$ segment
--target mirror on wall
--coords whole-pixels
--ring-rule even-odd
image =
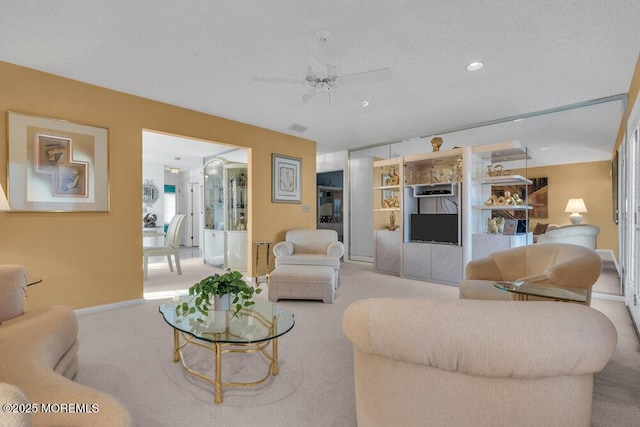
[[[148,206],[152,206],[157,200],[159,196],[159,191],[152,181],[146,180],[143,184],[142,198],[145,205]]]
[[[565,213],[568,200],[572,198],[583,198],[589,205],[583,222],[596,225],[600,230],[597,240],[597,251],[603,260],[604,271],[610,271],[613,277],[610,284],[596,283],[592,292],[615,294],[621,294],[618,263],[618,234],[617,225],[611,218],[612,191],[611,162],[617,134],[626,106],[626,98],[621,95],[604,100],[596,100],[561,108],[525,115],[521,118],[505,119],[470,128],[439,134],[444,140],[441,150],[457,147],[482,145],[513,140],[523,143],[529,155],[527,160],[511,162],[508,169],[526,170],[527,176],[544,182],[548,195],[544,214],[530,216],[530,232],[538,223],[564,225],[569,223],[569,213]],[[374,158],[387,159],[432,151],[429,135],[365,147],[349,151],[350,187],[353,208],[350,213],[350,242],[352,259],[373,260],[373,236],[370,231],[372,218],[371,208],[363,199],[371,199],[371,186],[372,162]]]

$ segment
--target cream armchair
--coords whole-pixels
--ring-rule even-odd
[[[498,289],[493,285],[497,281],[521,281],[539,283],[583,289],[587,289],[587,299],[586,304],[590,305],[592,287],[599,277],[602,269],[602,262],[600,256],[594,251],[583,246],[559,243],[552,244],[536,244],[518,247],[503,251],[495,252],[484,258],[471,261],[465,266],[465,278],[459,285],[459,298],[504,300],[515,299],[515,294]],[[529,300],[544,300],[546,299],[529,296]]]
[[[112,397],[102,392],[72,381],[78,369],[78,323],[74,310],[65,306],[45,306],[25,311],[24,302],[27,283],[26,269],[19,265],[0,265],[0,402],[11,402],[20,403],[20,399],[25,399],[32,404],[40,403],[71,402],[91,408],[92,403],[98,405],[99,412],[92,413],[52,412],[36,411],[32,414],[0,414],[0,425],[73,426],[126,426],[130,425],[129,415],[124,407]]]
[[[568,225],[549,230],[544,233],[537,236],[536,243],[565,243],[583,246],[595,250],[597,246],[597,237],[600,231],[599,227],[589,224],[579,224],[575,225]]]
[[[343,331],[353,346],[357,425],[361,427],[376,426],[590,426],[594,374],[603,369],[616,347],[617,337],[615,327],[605,315],[587,306],[554,302],[512,302],[469,300],[403,299],[379,298],[357,301],[348,307],[343,318]]]
[[[317,229],[297,229],[286,232],[285,241],[274,244],[273,251],[275,258],[275,267],[286,265],[303,265],[330,266],[334,269],[336,276],[336,284],[338,283],[337,279],[340,266],[340,260],[343,255],[345,250],[342,242],[338,241],[338,236],[336,230]]]

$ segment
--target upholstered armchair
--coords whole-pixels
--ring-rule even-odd
[[[470,261],[465,268],[465,277],[459,287],[459,298],[474,299],[482,299],[505,300],[515,299],[515,294],[498,289],[493,285],[497,281],[520,281],[583,289],[587,289],[587,300],[585,304],[590,305],[592,287],[599,277],[602,269],[602,262],[600,256],[593,250],[577,245],[558,243],[551,244],[536,244],[518,247],[507,250],[492,253],[488,257]],[[547,299],[530,296],[528,300],[549,300]]]
[[[343,331],[353,346],[357,426],[504,426],[527,425],[552,426],[589,426],[591,421],[593,374],[603,369],[616,347],[617,335],[615,327],[605,315],[587,306],[554,302],[513,302],[443,299],[404,299],[378,298],[355,301],[346,309],[343,319]]]
[[[589,224],[579,224],[575,225],[569,225],[563,226],[549,230],[549,229],[544,233],[537,236],[536,243],[566,243],[584,246],[593,250],[597,249],[597,237],[600,231],[599,227]]]
[[[298,229],[288,231],[285,236],[285,241],[276,243],[273,248],[273,252],[275,256],[275,268],[284,265],[301,265],[330,266],[334,269],[336,276],[336,285],[338,282],[337,278],[340,265],[340,260],[344,253],[344,246],[342,242],[338,241],[338,236],[336,230],[318,229]]]
[[[72,402],[79,405],[99,404],[99,412],[91,413],[49,412],[37,411],[33,414],[0,414],[0,425],[39,425],[80,426],[93,425],[126,426],[130,424],[128,412],[115,400],[106,394],[72,381],[78,370],[78,323],[74,310],[65,306],[45,306],[25,311],[24,301],[27,283],[26,269],[19,265],[0,265],[0,385],[0,401],[19,403],[22,398],[33,404],[40,403]]]

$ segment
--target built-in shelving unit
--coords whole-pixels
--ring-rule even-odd
[[[403,177],[402,162],[400,158],[394,159],[373,161],[373,202],[374,224],[374,263],[376,272],[390,274],[399,275],[401,271],[402,248],[401,246],[403,229],[402,212],[403,196],[402,189]]]
[[[246,225],[248,208],[247,177],[247,165],[242,163],[230,163],[221,158],[215,158],[206,163],[203,169],[204,176],[203,191],[203,222],[204,226],[202,230],[203,262],[214,265],[241,271],[247,271],[247,242]]]
[[[461,192],[463,177],[463,149],[452,149],[403,157],[405,182],[403,199],[404,233],[403,244],[402,277],[447,283],[458,283],[462,278],[463,263],[462,208]]]
[[[504,169],[504,165],[514,161],[528,159],[528,151],[517,141],[510,141],[502,143],[473,148],[475,160],[474,174],[472,181],[474,189],[472,205],[473,213],[472,259],[482,258],[492,252],[532,243],[532,235],[528,231],[528,212],[532,210],[532,206],[527,205],[528,195],[528,186],[533,182],[522,175],[514,174],[509,169]],[[525,227],[525,232],[516,234],[503,234],[504,230],[489,230],[488,225],[489,219],[499,217],[508,220],[524,221]]]
[[[526,158],[528,153],[517,140],[503,143],[472,147],[464,147],[375,161],[373,165],[373,200],[375,245],[374,258],[376,271],[421,280],[457,285],[462,280],[464,267],[471,259],[499,250],[530,243],[531,233],[508,235],[504,234],[488,234],[486,226],[488,218],[499,216],[522,218],[528,222],[527,187],[531,181],[504,168],[503,163]],[[517,191],[517,197],[510,198],[499,191]],[[390,230],[390,215],[395,218],[396,230]],[[486,204],[495,195],[496,204]]]

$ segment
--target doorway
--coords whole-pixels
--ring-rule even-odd
[[[339,241],[344,242],[343,233],[344,228],[343,219],[344,207],[343,174],[342,170],[327,172],[317,173],[317,195],[316,193],[317,212],[316,225],[318,229],[331,229],[337,232]]]
[[[233,163],[248,163],[248,150],[243,148],[213,143],[184,136],[172,135],[143,129],[143,162],[142,169],[144,182],[150,182],[159,190],[157,200],[152,204],[143,204],[143,216],[150,214],[157,216],[156,223],[159,229],[170,222],[174,214],[185,214],[180,241],[180,256],[183,275],[179,276],[174,272],[170,274],[166,257],[151,257],[149,267],[149,279],[144,282],[145,293],[153,292],[154,272],[165,274],[164,281],[176,282],[176,289],[185,289],[185,284],[180,282],[187,274],[190,263],[193,267],[203,265],[203,233],[204,223],[202,219],[204,211],[203,201],[204,165],[213,158],[222,157]],[[164,236],[154,237],[143,237],[143,246],[161,245],[164,243]]]

